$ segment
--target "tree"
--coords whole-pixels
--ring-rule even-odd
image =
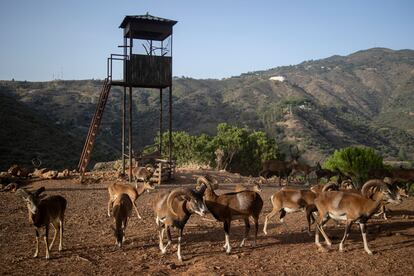
[[[279,156],[279,152],[275,140],[271,139],[262,131],[252,131],[247,128],[240,128],[223,123],[218,125],[217,130],[217,134],[211,141],[215,149],[221,149],[223,152],[222,164],[224,168],[233,171],[238,172],[244,175],[257,175],[261,168],[261,163],[266,160],[280,157]]]
[[[181,165],[190,163],[205,164],[209,164],[210,159],[205,152],[205,147],[209,142],[211,138],[206,135],[193,136],[183,131],[178,131],[176,132],[172,132],[172,147],[173,157],[177,163]],[[167,156],[168,152],[169,132],[164,132],[163,135],[162,155]],[[159,136],[157,135],[154,140],[154,144],[159,144]]]
[[[369,179],[369,173],[377,170],[381,170],[385,169],[383,162],[383,158],[379,155],[375,153],[374,149],[370,148],[362,147],[348,147],[343,149],[337,150],[324,162],[324,167],[333,171],[339,171],[346,176],[351,178],[358,188],[363,184],[363,183]]]
[[[178,132],[172,132],[173,157],[180,165],[192,163],[202,165],[208,165],[217,167],[240,173],[244,175],[257,175],[261,167],[262,161],[279,157],[279,151],[277,146],[275,140],[269,138],[264,132],[258,131],[253,131],[246,128],[241,128],[222,123],[217,126],[217,132],[216,136],[211,137],[205,134],[194,136],[182,131]],[[168,155],[168,131],[163,134],[163,155]],[[155,144],[159,143],[158,135],[155,139]],[[219,154],[220,158],[216,155]]]

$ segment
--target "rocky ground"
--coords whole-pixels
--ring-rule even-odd
[[[289,226],[290,232],[274,220],[269,226],[267,237],[262,232],[264,216],[271,211],[270,195],[279,189],[275,184],[265,185],[262,194],[264,204],[257,247],[252,248],[250,239],[245,247],[239,249],[238,244],[243,234],[244,227],[242,222],[233,222],[231,240],[233,251],[229,256],[223,252],[224,236],[221,223],[217,222],[209,215],[203,218],[193,215],[187,224],[184,233],[182,252],[184,259],[182,263],[178,262],[175,246],[170,247],[165,255],[160,254],[154,217],[151,207],[151,203],[158,189],[169,189],[182,185],[194,185],[196,177],[207,172],[214,175],[220,182],[219,194],[233,189],[235,183],[247,183],[248,179],[234,174],[201,170],[189,170],[180,169],[177,174],[176,180],[140,197],[137,202],[143,219],[139,220],[134,212],[129,221],[126,243],[121,250],[116,247],[111,228],[112,219],[107,217],[106,210],[108,196],[106,187],[116,180],[109,173],[91,176],[87,184],[79,185],[77,177],[61,180],[42,180],[33,182],[26,187],[32,190],[45,185],[48,195],[61,194],[69,201],[65,221],[64,248],[63,252],[58,252],[57,245],[52,249],[50,261],[45,259],[44,242],[40,243],[40,258],[33,258],[35,239],[34,229],[28,222],[26,206],[22,199],[13,193],[4,192],[0,194],[0,274],[10,274],[19,275],[28,274],[39,275],[62,274],[117,275],[144,274],[164,275],[171,274],[209,275],[247,275],[251,274],[306,275],[322,274],[327,275],[386,275],[410,275],[414,270],[414,198],[409,198],[398,206],[390,206],[392,212],[388,221],[375,218],[368,223],[368,233],[369,245],[375,253],[372,257],[365,253],[359,228],[354,226],[345,245],[346,252],[342,253],[338,252],[338,244],[343,232],[343,227],[328,222],[327,233],[334,239],[333,249],[325,253],[318,252],[314,242],[314,236],[309,236],[305,230],[306,221],[303,213],[289,214],[285,220]],[[173,231],[174,243],[178,232]]]

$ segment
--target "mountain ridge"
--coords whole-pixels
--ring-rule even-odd
[[[324,59],[305,61],[297,65],[285,66],[251,72],[220,80],[214,79],[173,78],[173,122],[174,130],[186,131],[192,134],[214,134],[217,124],[223,122],[265,131],[282,145],[297,143],[303,152],[304,159],[312,162],[322,159],[336,148],[353,145],[361,145],[373,147],[387,158],[397,160],[402,147],[409,157],[414,160],[414,50],[407,49],[395,50],[384,48],[374,48],[358,51],[346,56],[335,55]],[[31,83],[0,81],[0,90],[12,95],[35,111],[40,112],[63,127],[81,137],[85,137],[95,108],[102,82],[97,80],[84,80],[82,81],[59,81]],[[133,94],[134,122],[134,149],[138,149],[147,144],[151,144],[158,129],[158,117],[159,101],[158,94],[148,89],[135,89]],[[113,87],[105,111],[97,146],[99,149],[99,142],[108,145],[104,150],[116,155],[120,148],[120,112],[122,90],[118,87]],[[166,97],[164,97],[164,119],[168,118]],[[276,76],[284,77],[282,82],[269,79]],[[162,129],[167,129],[167,123]]]

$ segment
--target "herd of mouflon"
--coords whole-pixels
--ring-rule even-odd
[[[339,250],[344,251],[344,244],[353,223],[359,224],[365,252],[369,254],[373,254],[368,245],[367,238],[366,223],[374,215],[381,215],[387,220],[385,209],[387,204],[400,204],[403,199],[408,196],[405,188],[394,179],[387,177],[380,179],[372,179],[363,184],[361,189],[356,189],[351,180],[330,182],[328,177],[327,184],[317,184],[307,188],[300,188],[289,186],[283,186],[270,197],[272,208],[271,212],[265,216],[263,232],[267,235],[268,221],[278,214],[281,223],[287,227],[283,220],[286,214],[299,211],[304,212],[308,225],[308,233],[311,234],[311,226],[315,223],[315,243],[319,251],[325,251],[333,244],[324,229],[324,225],[331,219],[345,222],[345,230],[339,245]],[[224,250],[228,255],[231,251],[230,239],[231,221],[236,220],[243,220],[245,225],[244,235],[239,247],[242,247],[249,235],[250,225],[250,218],[254,223],[254,237],[253,246],[255,245],[259,227],[259,218],[262,212],[263,202],[261,195],[263,185],[267,181],[265,177],[253,178],[248,185],[238,184],[233,192],[218,194],[214,191],[220,187],[218,181],[210,175],[204,175],[194,179],[195,185],[167,190],[163,189],[158,190],[153,200],[152,205],[159,237],[159,249],[164,255],[172,242],[171,233],[171,228],[177,228],[179,235],[177,241],[177,260],[182,261],[181,247],[183,230],[191,215],[195,214],[201,216],[210,213],[218,221],[223,223],[225,238]],[[68,207],[66,199],[60,195],[44,196],[45,187],[32,191],[20,187],[17,183],[13,189],[27,204],[30,222],[36,228],[36,247],[34,257],[39,256],[39,240],[42,228],[44,228],[43,238],[46,248],[46,258],[50,259],[50,252],[59,234],[59,251],[63,250],[63,240],[65,212]],[[157,189],[155,185],[149,181],[154,170],[149,166],[133,169],[135,185],[116,182],[109,185],[107,213],[113,220],[112,228],[117,246],[122,247],[128,220],[134,208],[137,218],[142,219],[136,204],[137,199],[146,191]],[[22,172],[15,165],[7,172],[1,173],[0,179],[6,179],[12,177],[41,177],[45,172],[39,173],[38,168],[35,174]],[[261,175],[268,176],[268,171],[277,165],[264,163]],[[54,227],[54,235],[50,244],[48,237],[50,225]],[[59,177],[68,177],[69,171],[65,172]],[[321,244],[320,233],[324,239],[325,246]]]

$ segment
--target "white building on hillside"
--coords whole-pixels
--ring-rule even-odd
[[[273,76],[268,79],[272,81],[284,82],[286,78],[283,76]]]

